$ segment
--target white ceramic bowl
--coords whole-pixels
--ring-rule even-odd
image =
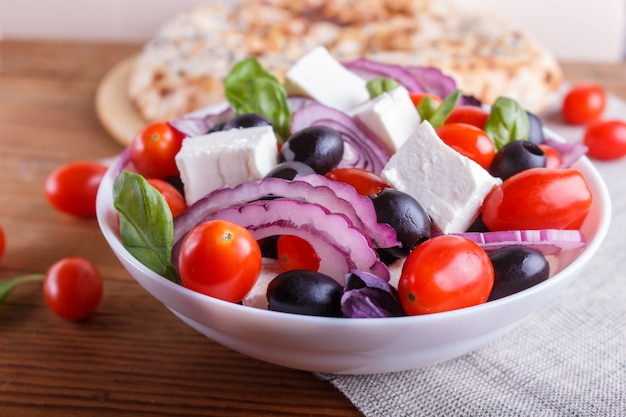
[[[280,313],[229,303],[194,292],[157,275],[138,262],[123,246],[120,240],[112,195],[115,166],[111,168],[102,181],[97,198],[97,216],[103,234],[117,257],[138,283],[188,325],[217,342],[249,356],[272,363],[296,369],[329,373],[352,374],[380,373],[413,369],[457,357],[474,350],[511,331],[534,312],[552,300],[579,275],[599,247],[607,232],[610,220],[610,202],[608,192],[598,172],[586,157],[574,164],[585,176],[594,195],[594,203],[583,228],[589,244],[582,250],[566,252],[559,257],[556,274],[546,281],[527,290],[486,304],[454,311],[422,316],[376,319],[327,318]]]

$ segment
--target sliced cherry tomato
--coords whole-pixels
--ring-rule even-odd
[[[103,177],[107,170],[107,166],[97,162],[89,161],[80,161],[66,164],[53,171],[46,179],[44,192],[49,203],[56,209],[67,214],[80,217],[87,217],[94,216],[96,212],[96,197],[99,185]]]
[[[437,134],[446,144],[465,156],[473,160],[486,169],[489,167],[495,155],[495,145],[485,131],[475,126],[463,123],[452,123],[445,124],[436,129]]]
[[[49,308],[59,317],[69,320],[79,320],[85,318],[94,312],[102,298],[103,286],[101,275],[95,266],[85,258],[77,257],[62,258],[52,265],[45,274],[43,285],[43,292],[45,301]]]
[[[482,210],[482,219],[487,228],[492,231],[534,229],[579,229],[590,209],[593,198],[588,185],[583,175],[574,169],[530,168],[508,178],[490,192],[484,200]]]
[[[277,240],[277,257],[281,270],[288,271],[302,269],[314,271],[318,271],[320,263],[320,259],[309,242],[297,236],[289,235],[280,235]]]
[[[484,129],[485,124],[489,116],[489,112],[478,106],[468,105],[461,105],[454,108],[444,123],[444,124],[457,123],[466,123],[477,127],[481,129]]]
[[[359,194],[366,196],[377,196],[384,188],[390,188],[391,186],[384,181],[379,175],[367,170],[359,168],[337,168],[325,174],[326,177],[333,180],[346,183],[353,186]]]
[[[587,83],[574,86],[569,91],[564,98],[561,111],[564,119],[568,123],[576,125],[585,124],[598,120],[604,112],[606,105],[606,94],[603,88],[593,83]]]
[[[611,160],[618,159],[626,155],[626,123],[619,120],[608,120],[595,123],[588,127],[583,139],[584,144],[588,147],[588,155],[593,158],[604,160]]]
[[[232,302],[240,302],[253,287],[261,271],[262,261],[261,251],[258,244],[250,232],[243,227],[230,221],[220,220],[212,220],[200,224],[190,231],[181,244],[179,256],[179,273],[183,285],[190,289],[213,297]]]
[[[130,145],[131,151],[131,159],[138,173],[147,178],[158,178],[162,179],[169,176],[178,175],[179,171],[175,162],[175,157],[182,145],[182,141],[185,135],[177,130],[166,122],[152,122],[144,127],[135,137]]]
[[[563,162],[562,155],[552,147],[548,145],[544,144],[538,144],[538,146],[544,153],[546,157],[546,168],[557,168],[561,166]]]
[[[181,213],[187,208],[187,204],[184,198],[180,192],[171,184],[164,180],[153,178],[145,180],[162,194],[166,201],[169,207],[173,217],[177,216]]]
[[[411,94],[410,92],[410,97],[415,107],[419,106],[420,102],[422,101],[424,97],[429,97],[434,101],[437,106],[441,104],[442,100],[442,98],[432,93],[424,93],[412,92]]]
[[[453,310],[481,304],[487,301],[494,283],[494,268],[486,252],[475,243],[463,237],[452,235],[440,235],[425,242],[416,247],[408,256],[402,269],[398,287],[398,293],[403,307],[407,314],[412,315],[428,314]]]

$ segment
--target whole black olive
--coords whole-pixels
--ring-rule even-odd
[[[292,180],[296,177],[315,173],[314,169],[302,162],[296,161],[289,161],[287,162],[282,162],[277,165],[266,174],[266,177],[280,178],[288,180]]]
[[[544,152],[536,144],[523,140],[514,140],[505,145],[496,153],[492,162],[488,170],[491,175],[499,177],[504,180],[517,173],[527,169],[546,166],[546,157]]]
[[[523,246],[512,246],[495,250],[488,254],[494,267],[494,285],[488,300],[494,300],[522,291],[548,279],[549,275],[549,264],[544,255],[535,249]]]
[[[281,148],[279,159],[281,162],[290,161],[300,161],[313,168],[315,172],[323,175],[335,168],[343,158],[344,148],[344,142],[339,132],[332,128],[325,126],[311,126],[295,133],[284,142]]]
[[[429,216],[417,200],[408,194],[392,188],[386,188],[377,196],[372,198],[379,223],[386,223],[392,226],[396,230],[398,239],[402,246],[391,248],[386,248],[382,251],[398,258],[406,257],[418,244],[431,238],[431,222]]]
[[[343,294],[343,287],[334,279],[324,274],[308,270],[292,270],[277,275],[269,284],[267,288],[268,310],[305,315],[336,317],[342,317],[341,304],[341,298]]]
[[[271,122],[264,116],[256,113],[244,113],[233,118],[224,123],[221,129],[225,131],[236,128],[244,128],[264,126],[272,126]]]

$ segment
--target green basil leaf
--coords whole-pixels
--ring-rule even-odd
[[[484,129],[494,142],[497,150],[498,150],[508,143],[517,140],[527,140],[529,136],[530,127],[527,113],[520,105],[517,101],[506,97],[499,97],[495,102],[492,107]]]
[[[421,120],[429,120],[434,113],[437,107],[437,103],[429,96],[424,96],[416,108],[420,116]]]
[[[164,197],[141,176],[137,174],[125,171],[116,177],[113,188],[114,205],[119,214],[121,239],[125,248],[144,265],[158,274],[174,282],[179,282],[177,273],[171,261],[174,234],[173,217]]]
[[[442,102],[433,112],[428,119],[427,119],[434,128],[440,127],[445,121],[454,109],[458,102],[461,97],[462,91],[458,89],[448,95]]]
[[[375,98],[384,93],[391,91],[400,86],[398,82],[393,79],[384,77],[376,77],[367,82],[366,87],[369,93],[371,99]]]
[[[236,114],[257,113],[267,117],[271,122],[281,142],[289,136],[291,115],[287,100],[287,94],[283,85],[273,76],[263,68],[256,58],[251,57],[241,61],[234,66],[226,77],[224,84],[226,98]]]

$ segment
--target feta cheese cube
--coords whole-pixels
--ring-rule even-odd
[[[320,46],[315,48],[296,62],[287,72],[285,76],[285,87],[289,95],[299,95],[309,97],[327,106],[346,112],[370,99],[366,81],[346,68],[333,58],[326,48]]]
[[[262,126],[240,129],[233,129],[226,131],[219,131],[204,135],[184,139],[181,149],[176,156],[176,163],[181,175],[187,203],[191,204],[201,198],[209,192],[221,186],[234,186],[243,182],[261,179],[278,163],[277,139],[271,126]]]
[[[352,116],[361,123],[376,136],[383,140],[391,150],[395,152],[417,128],[421,121],[419,114],[410,98],[409,92],[404,86],[399,86],[391,91],[384,93],[361,105],[351,112]]]
[[[477,163],[459,153],[444,143],[438,136],[429,122],[424,121],[389,160],[381,175],[389,184],[414,197],[422,206],[430,216],[435,226],[443,233],[458,233],[466,231],[476,218],[486,195],[496,186],[501,183],[500,179],[492,176]]]

